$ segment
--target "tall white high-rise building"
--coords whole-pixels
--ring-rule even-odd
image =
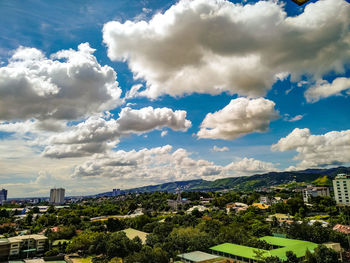
[[[337,204],[342,205],[350,205],[349,193],[350,189],[350,175],[342,174],[338,174],[334,180],[333,181],[334,194],[335,198]]]
[[[50,203],[55,204],[63,204],[64,202],[65,193],[65,189],[61,188],[54,188],[50,190]]]

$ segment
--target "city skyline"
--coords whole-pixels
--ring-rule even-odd
[[[185,1],[113,1],[84,2],[54,1],[49,4],[43,0],[23,2],[0,2],[0,168],[1,187],[8,189],[8,198],[19,197],[46,196],[49,189],[56,184],[65,189],[70,197],[173,181],[196,179],[213,180],[219,178],[251,175],[273,171],[287,171],[350,165],[350,50],[349,46],[350,4],[344,0],[329,0],[311,1],[301,7],[290,1]]]

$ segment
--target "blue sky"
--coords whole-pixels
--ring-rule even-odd
[[[202,178],[209,180],[233,176],[242,176],[266,172],[350,165],[350,117],[349,96],[350,92],[349,3],[343,0],[329,0],[311,1],[305,6],[299,7],[291,1],[246,1],[238,2],[193,0],[188,1],[0,1],[0,10],[0,186],[9,189],[9,197],[36,196],[47,196],[50,186],[65,187],[70,195],[91,194],[118,188],[127,188],[170,181]]]

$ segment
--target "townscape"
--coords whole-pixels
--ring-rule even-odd
[[[0,263],[327,263],[350,262],[350,0],[0,0]]]
[[[348,262],[350,258],[350,214],[348,192],[350,188],[350,175],[338,174],[330,182],[326,176],[322,176],[312,184],[291,182],[285,185],[277,185],[256,190],[239,192],[231,190],[212,192],[190,192],[179,189],[174,193],[163,192],[122,194],[122,190],[114,189],[110,193],[96,197],[65,197],[65,189],[61,188],[50,189],[50,199],[6,200],[6,189],[1,190],[0,258],[2,261],[15,262],[22,260],[26,262],[62,261],[69,262],[160,262],[215,262],[219,263],[242,262]]]

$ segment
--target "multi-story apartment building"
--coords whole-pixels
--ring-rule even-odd
[[[342,174],[338,174],[334,180],[333,181],[334,194],[336,202],[339,205],[350,205],[349,193],[350,189],[350,175]]]
[[[5,261],[7,260],[9,255],[10,249],[10,244],[7,239],[3,236],[0,236],[0,262]]]
[[[55,204],[62,204],[64,203],[65,193],[65,189],[61,188],[54,188],[50,190],[50,203]]]
[[[307,203],[310,201],[311,197],[326,196],[330,196],[330,192],[328,187],[322,187],[308,186],[302,190],[303,198],[304,202]]]
[[[10,258],[15,258],[19,256],[24,253],[30,253],[31,255],[36,254],[40,254],[45,251],[48,238],[42,235],[34,234],[30,235],[25,235],[7,238],[0,238],[0,261],[6,259],[6,260]]]
[[[2,189],[1,191],[0,189],[0,204],[1,204],[5,201],[7,200],[7,190],[6,189]]]

